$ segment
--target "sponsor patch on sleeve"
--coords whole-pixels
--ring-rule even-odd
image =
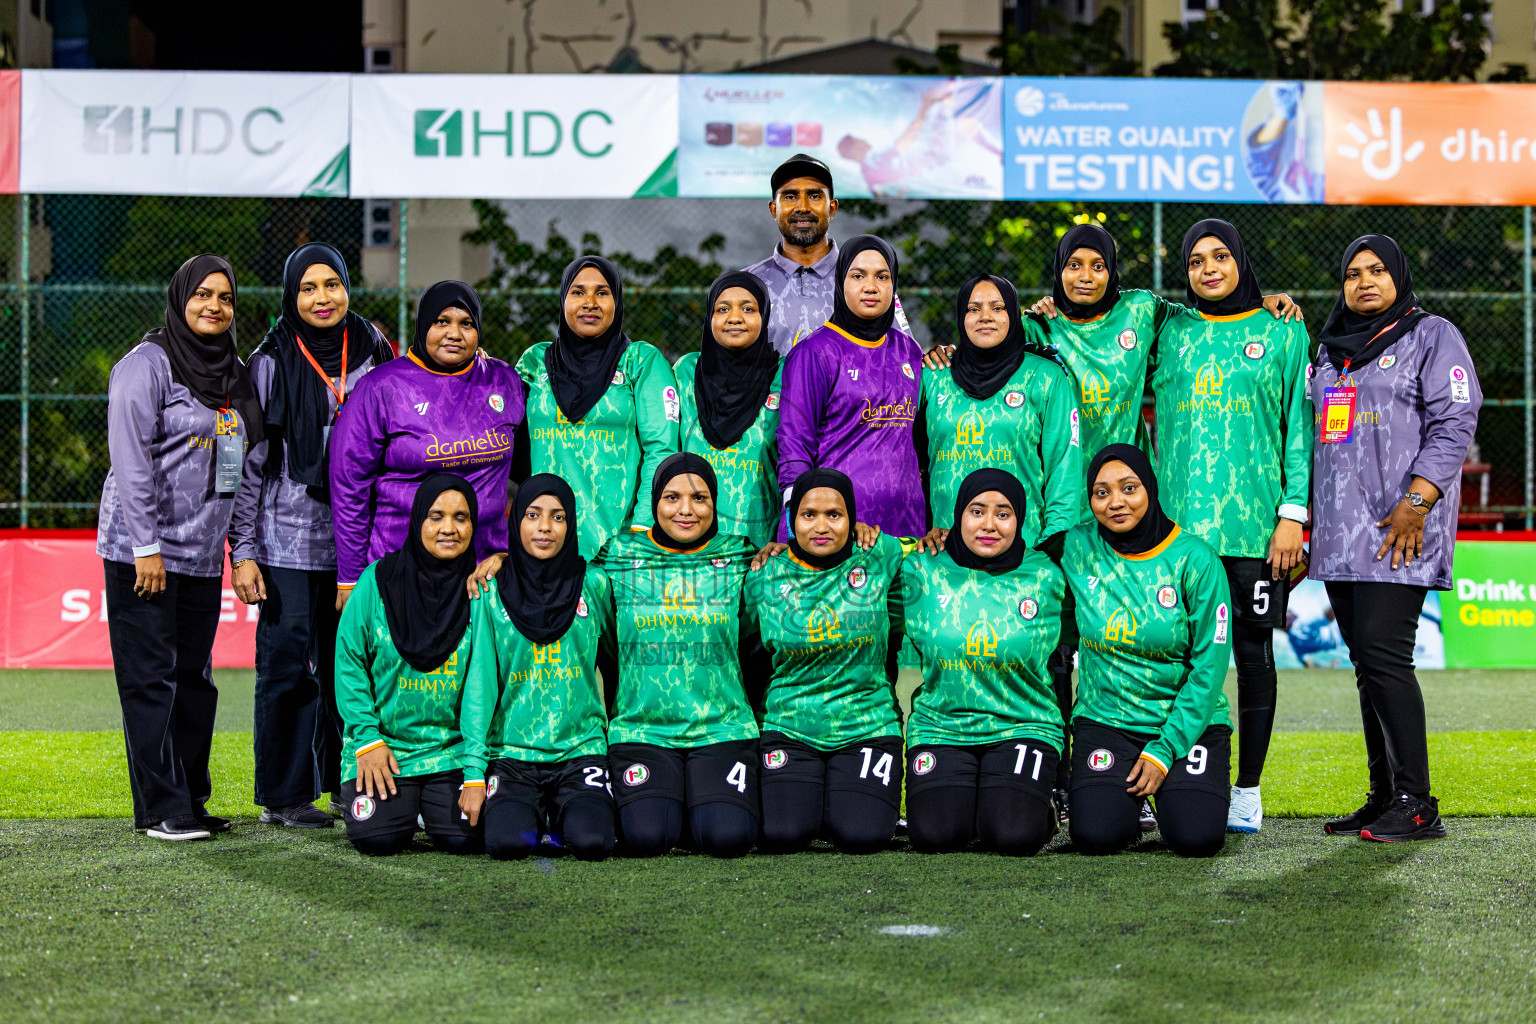
[[[1470,379],[1467,370],[1459,365],[1454,365],[1449,372],[1451,387],[1451,402],[1461,404],[1470,404]]]
[[[663,391],[663,396],[665,415],[667,420],[674,422],[680,422],[680,402],[677,390],[673,386],[667,385]]]

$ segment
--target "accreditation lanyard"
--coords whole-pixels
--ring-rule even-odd
[[[1324,407],[1319,427],[1319,444],[1349,443],[1352,438],[1356,417],[1357,387],[1351,375],[1352,359],[1345,363],[1341,376],[1335,386],[1323,389]],[[1373,336],[1368,345],[1397,324],[1395,320]]]
[[[226,396],[226,406],[215,411],[216,420],[215,457],[215,492],[221,495],[232,495],[239,485],[243,469],[243,440],[239,434],[239,420]]]
[[[337,399],[337,414],[345,402],[347,381],[347,356],[348,348],[347,331],[344,327],[341,355],[341,371],[339,379],[339,387],[323,369],[304,344],[299,335],[295,334],[295,341],[301,352]]]

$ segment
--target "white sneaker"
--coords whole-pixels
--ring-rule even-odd
[[[1259,833],[1262,824],[1263,816],[1260,788],[1256,786],[1249,788],[1233,786],[1231,792],[1231,800],[1227,825],[1227,832],[1248,833]]]

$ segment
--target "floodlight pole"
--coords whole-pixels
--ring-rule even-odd
[[[20,212],[19,245],[20,338],[19,345],[19,470],[18,493],[19,525],[24,528],[29,525],[29,444],[30,422],[30,231],[30,196],[22,193],[18,198],[18,208]]]

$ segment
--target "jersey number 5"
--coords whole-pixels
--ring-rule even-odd
[[[1270,605],[1269,585],[1270,581],[1255,581],[1252,606],[1253,614],[1259,617],[1263,616],[1268,612]]]

